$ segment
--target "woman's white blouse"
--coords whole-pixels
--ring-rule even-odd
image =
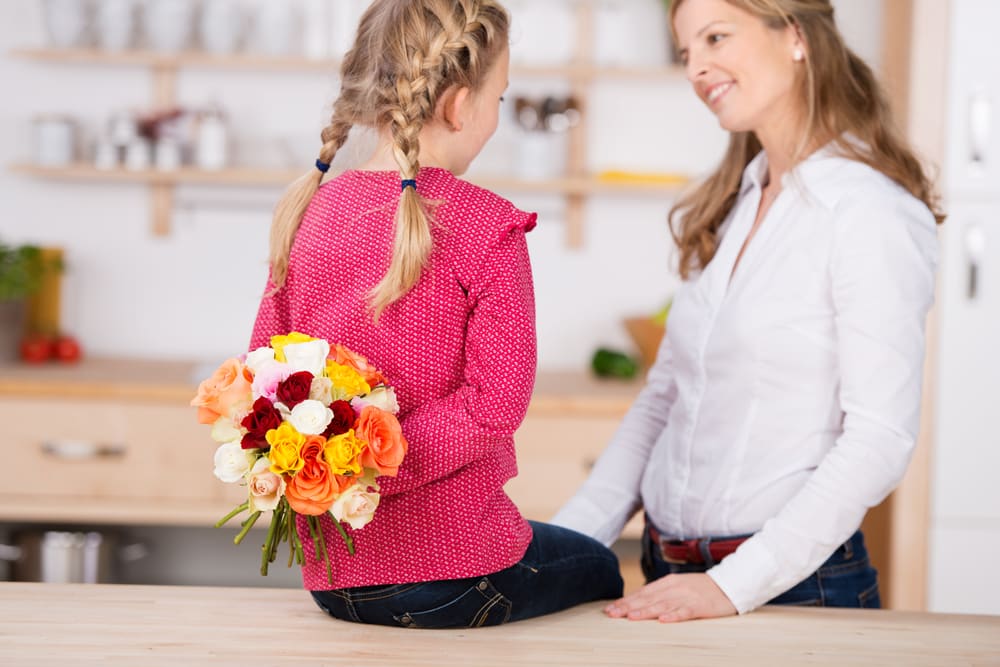
[[[753,534],[736,552],[708,572],[741,614],[756,608],[808,577],[859,527],[867,509],[879,503],[900,482],[914,449],[918,429],[926,317],[933,300],[937,251],[935,220],[926,206],[878,171],[823,149],[782,178],[783,187],[733,273],[734,262],[754,222],[768,163],[762,152],[745,169],[738,199],[720,231],[720,245],[709,266],[683,283],[675,296],[665,337],[647,383],[580,491],[560,511],[552,521],[593,536],[609,545],[616,540],[628,518],[641,506],[662,535],[680,538]]]

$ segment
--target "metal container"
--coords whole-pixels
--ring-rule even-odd
[[[116,534],[95,531],[79,532],[47,530],[26,530],[12,535],[11,545],[0,545],[0,560],[10,561],[10,579],[14,581],[57,583],[113,583],[117,581],[121,563],[145,557],[146,551],[142,544],[132,544],[122,547]]]

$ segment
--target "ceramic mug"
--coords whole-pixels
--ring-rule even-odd
[[[196,4],[193,0],[149,0],[145,6],[145,34],[151,49],[162,52],[178,52],[188,47],[194,24]]]
[[[88,25],[88,17],[87,6],[83,0],[44,0],[43,8],[45,25],[51,45],[58,48],[70,48],[82,46]]]
[[[112,51],[119,51],[128,49],[133,45],[135,12],[137,6],[135,0],[101,0],[97,6],[95,15],[98,41],[99,45],[104,49]]]

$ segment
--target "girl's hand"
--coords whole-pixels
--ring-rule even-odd
[[[726,595],[708,575],[703,573],[685,573],[667,575],[648,584],[639,590],[609,604],[603,611],[612,618],[626,618],[630,620],[656,619],[662,622],[672,622],[732,615],[737,611]]]

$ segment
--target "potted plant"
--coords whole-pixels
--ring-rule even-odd
[[[0,362],[16,358],[20,341],[25,332],[28,298],[37,292],[41,285],[46,272],[58,268],[45,260],[42,249],[33,245],[10,246],[0,242]]]

